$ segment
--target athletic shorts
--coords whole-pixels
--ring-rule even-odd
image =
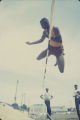
[[[63,54],[64,56],[63,50],[64,52],[63,46],[58,47],[54,47],[50,45],[48,45],[49,53],[51,55],[59,56]]]

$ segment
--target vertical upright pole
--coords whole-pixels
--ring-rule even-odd
[[[50,19],[50,28],[49,37],[49,41],[51,37],[52,24],[53,16],[54,8],[55,0],[52,0],[51,8]]]
[[[49,37],[49,41],[51,37],[52,24],[53,16],[53,12],[55,1],[56,0],[52,0],[51,7],[50,20],[50,24]],[[49,50],[47,50],[46,61],[44,74],[43,82],[43,86],[42,86],[44,90],[45,86],[45,82],[46,72],[47,66],[48,56]]]
[[[22,94],[21,103],[21,107],[23,104],[23,100],[24,94]]]
[[[26,93],[24,93],[24,105],[25,103],[26,97]]]
[[[14,100],[16,104],[17,96],[17,92],[19,81],[20,80],[17,80],[16,89]]]

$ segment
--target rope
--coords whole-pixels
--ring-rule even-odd
[[[50,26],[49,39],[50,41],[51,35],[52,25],[53,13],[54,6],[55,0],[52,0],[51,8],[50,21]],[[47,50],[46,60],[45,65],[44,75],[43,80],[43,90],[45,88],[45,84],[46,72],[48,59],[49,50]]]

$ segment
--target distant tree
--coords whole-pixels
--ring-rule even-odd
[[[23,104],[21,107],[21,109],[26,110],[28,110],[27,105]]]
[[[17,103],[13,103],[12,106],[14,109],[19,109],[19,107]]]

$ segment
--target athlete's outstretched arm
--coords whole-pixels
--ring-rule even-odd
[[[43,31],[43,34],[40,40],[33,42],[28,42],[30,41],[26,42],[26,44],[31,45],[40,43],[44,41],[46,36],[45,35]]]
[[[40,43],[44,40],[41,39],[40,40],[33,42],[28,42],[30,41],[26,42],[26,44],[31,45]]]

